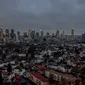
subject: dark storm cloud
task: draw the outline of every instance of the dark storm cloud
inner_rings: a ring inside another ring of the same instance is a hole
[[[85,5],[85,0],[77,0],[78,4],[80,4]]]
[[[50,0],[50,1],[52,4],[52,9],[54,12],[52,12],[54,16],[54,13],[57,15],[59,13],[59,16],[56,16],[58,20],[59,17],[60,23],[65,23],[65,22],[67,23],[63,25],[70,24],[68,25],[70,28],[73,23],[75,25],[76,29],[79,28],[84,28],[85,27],[84,23],[85,25],[85,10],[84,12],[85,8],[85,0],[69,0],[71,1],[67,0]],[[61,11],[58,12],[59,9]]]
[[[5,17],[3,16],[7,14],[5,13],[9,13],[7,12],[11,11],[15,10],[17,6],[16,1],[17,0],[0,0],[0,18],[3,17]],[[0,21],[1,23],[1,19]]]
[[[52,4],[52,9],[51,10],[53,11],[49,11],[53,14],[50,15],[50,17],[54,15],[55,13],[56,17],[56,22],[58,23],[56,23],[58,27],[63,27],[65,29],[69,30],[70,27],[70,30],[72,26],[74,23],[75,31],[76,29],[77,33],[80,33],[82,29],[84,32],[85,30],[84,31],[85,25],[85,10],[84,12],[85,8],[85,0],[50,0],[50,1]],[[59,14],[59,16],[56,15]]]
[[[74,23],[75,29],[79,34],[81,30],[81,29],[85,31],[84,29],[85,27],[85,0],[0,0],[0,23],[3,23],[5,27],[12,28],[18,28],[22,29],[26,28],[24,29],[31,28],[42,28],[46,30],[50,29],[50,31],[55,30],[58,28],[60,29],[60,28],[68,32],[71,28]]]
[[[10,10],[12,10],[16,7],[17,3],[16,5],[16,0],[0,0],[0,12],[4,12]]]

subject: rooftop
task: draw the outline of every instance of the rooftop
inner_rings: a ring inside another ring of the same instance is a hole
[[[43,82],[47,82],[49,80],[47,79],[38,73],[34,72],[31,72],[31,74]]]

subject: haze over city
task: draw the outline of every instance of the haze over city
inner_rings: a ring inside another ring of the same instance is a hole
[[[72,27],[74,24],[75,32],[76,34],[80,34],[85,31],[85,1],[83,0],[0,0],[0,24],[3,24],[4,26],[4,28],[10,28],[8,29],[14,28],[15,30],[19,30],[24,31],[30,28],[31,29],[35,29],[35,27],[37,31],[41,29],[43,29],[45,31],[54,32],[58,29],[63,30],[67,33],[69,34]]]

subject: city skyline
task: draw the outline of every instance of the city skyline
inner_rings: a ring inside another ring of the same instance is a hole
[[[76,30],[75,29],[76,28],[71,28],[67,33],[65,30],[61,29],[57,29],[50,31],[52,30],[46,30],[40,29],[36,30],[38,29],[31,29],[29,28],[27,29],[22,30],[14,29],[15,33],[19,32],[18,31],[22,34],[24,33],[22,32],[29,32],[29,30],[32,31],[39,32],[40,35],[41,31],[42,30],[43,31],[43,35],[44,35],[49,32],[51,36],[53,32],[56,36],[56,33],[58,30],[61,35],[64,31],[64,35],[71,35],[72,33],[72,29],[74,29],[74,36],[75,35],[81,35],[85,33],[85,31],[83,29],[80,34],[76,32],[78,31]],[[7,31],[5,30],[8,29],[10,33],[12,28],[10,29],[8,28],[4,28],[3,31],[3,32]]]
[[[29,32],[29,30],[32,31],[39,32],[40,35],[41,31],[43,31],[43,35],[47,35],[45,34],[49,32],[51,36],[53,32],[56,36],[56,32],[59,31],[60,36],[64,31],[64,35],[71,35],[72,34],[72,30],[74,30],[74,35],[79,35],[81,35],[85,33],[85,31],[81,31],[81,33],[79,34],[77,34],[76,30],[74,29],[76,28],[71,28],[68,33],[64,30],[62,29],[61,29],[51,30],[53,31],[40,29],[37,30],[36,28],[34,29],[30,29],[30,28],[22,30],[14,29],[13,28],[9,29],[10,28],[4,28],[4,26],[2,25],[0,25],[0,29],[2,29],[5,34],[6,30],[10,30],[9,31],[10,34],[12,29],[13,29],[16,34],[17,34],[18,30],[22,35],[24,32]]]
[[[69,30],[71,29],[73,24],[75,25],[75,30],[76,34],[81,34],[82,31],[85,31],[85,11],[84,13],[85,7],[85,1],[83,0],[81,0],[81,3],[80,0],[70,0],[72,1],[66,0],[35,0],[37,1],[33,0],[23,0],[25,1],[21,0],[0,0],[0,24],[4,24],[5,29],[6,28],[10,28],[11,30],[11,28],[15,29],[22,30],[22,31],[29,27],[29,28],[34,29],[32,28],[36,28],[36,30],[42,29],[46,31],[50,30],[49,31],[51,32],[56,31],[57,28],[65,30],[65,32],[69,34]]]

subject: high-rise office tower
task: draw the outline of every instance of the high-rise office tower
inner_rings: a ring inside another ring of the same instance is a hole
[[[83,32],[81,41],[84,43],[85,43],[85,32],[84,34]]]
[[[35,37],[35,30],[31,30],[31,38],[34,39]]]
[[[39,32],[36,32],[36,37],[38,40],[39,36]]]
[[[52,38],[54,38],[54,33],[52,33]]]
[[[48,36],[51,34],[48,32],[45,34]]]
[[[17,31],[17,40],[20,41],[20,31]]]
[[[5,32],[5,37],[7,43],[9,40],[9,29],[6,29]]]
[[[28,33],[27,32],[23,32],[23,40],[22,38],[23,41],[22,42],[26,43],[28,40]]]
[[[0,25],[0,41],[3,41],[4,40],[4,36],[3,29],[4,28],[3,25]]]
[[[9,29],[6,29],[5,31],[5,35],[8,36],[9,36]]]
[[[14,29],[11,29],[11,33],[15,34],[14,33]]]
[[[71,32],[71,36],[73,40],[74,38],[74,28],[72,28]]]
[[[46,34],[47,39],[50,35],[50,33],[48,31]]]
[[[30,35],[31,31],[29,28],[28,33],[28,37]]]
[[[31,40],[31,32],[32,32],[29,28],[28,33],[28,39]]]
[[[56,38],[59,39],[60,33],[58,29],[56,32]]]
[[[13,41],[17,40],[16,39],[16,35],[13,28],[12,30],[11,28],[10,39]]]
[[[42,38],[43,36],[43,30],[40,30],[41,36]]]
[[[64,39],[64,31],[62,31],[61,34],[61,39]]]
[[[20,31],[17,31],[17,36],[20,36]]]
[[[33,30],[33,33],[35,39],[35,30]]]
[[[25,38],[27,38],[28,37],[27,32],[23,32],[24,39]]]
[[[14,32],[13,31],[15,30],[11,29],[10,36],[10,40],[13,40],[14,36]]]

